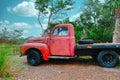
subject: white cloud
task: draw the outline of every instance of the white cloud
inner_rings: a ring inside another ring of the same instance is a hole
[[[22,37],[26,38],[31,35],[30,31],[26,30],[24,30],[23,33]]]
[[[42,24],[44,29],[47,29],[48,25],[47,27],[47,24]]]
[[[9,27],[7,26],[11,23],[7,20],[3,20],[5,21],[0,21],[0,30],[1,30],[5,27]]]
[[[6,9],[10,12],[12,12],[22,16],[29,17],[37,16],[38,12],[35,8],[35,6],[34,2],[30,1],[22,1],[24,2],[20,3],[14,7],[13,8],[9,7]]]
[[[40,24],[37,23],[33,25],[35,26],[33,27],[37,28],[41,28]]]
[[[38,29],[38,28],[41,29],[41,27],[38,23],[32,24],[33,25],[23,22],[18,22],[10,23],[9,21],[5,20],[4,21],[0,21],[0,27],[1,29],[5,27],[9,29],[15,30],[16,29],[24,30],[29,29],[35,28]],[[47,24],[42,24],[45,30],[47,28]]]
[[[11,7],[7,7],[7,11],[11,13],[12,13],[12,8]]]
[[[25,1],[30,1],[35,2],[37,0],[27,0]]]
[[[46,18],[42,21],[46,23],[47,21],[48,23],[48,18]]]
[[[70,17],[70,21],[73,21],[80,16],[81,12],[79,13],[78,13]]]
[[[5,26],[9,31],[18,30],[22,30],[23,32],[23,33],[22,37],[26,38],[31,36],[36,37],[40,36],[40,35],[42,32],[42,30],[39,24],[38,23],[32,24],[32,25],[24,22],[20,22],[10,23],[9,21],[5,20],[4,21],[0,21],[0,33],[1,31]],[[43,28],[47,28],[46,24],[41,24],[45,27]]]
[[[70,9],[74,7],[70,5],[66,5],[66,9]]]
[[[3,21],[7,24],[11,23],[7,20],[5,20]]]
[[[2,24],[6,25],[10,23],[8,20],[3,20],[5,21],[0,21],[0,25],[4,25]]]
[[[29,34],[31,33],[27,30],[24,30],[23,33],[25,34]]]
[[[32,26],[24,22],[17,22],[12,24],[11,23],[10,27],[20,29],[30,29],[31,27]]]
[[[37,29],[39,28],[34,27],[34,30],[27,29],[23,30],[23,35],[21,36],[25,38],[30,37],[35,37],[42,36],[40,35],[42,31],[41,32],[41,28]],[[34,23],[33,26],[35,25]]]
[[[4,21],[0,21],[0,29],[3,29],[5,27],[11,30],[20,29],[18,30],[30,29],[33,27],[29,24],[24,22],[20,22],[10,23],[9,21],[5,20]]]
[[[105,3],[105,0],[98,0],[102,3]]]
[[[34,27],[39,28],[41,28],[40,24],[36,23],[35,25],[34,23]],[[47,24],[42,24],[43,28],[46,29],[47,28]]]

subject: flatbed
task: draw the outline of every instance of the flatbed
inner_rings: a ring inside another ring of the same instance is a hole
[[[77,44],[77,49],[120,49],[120,43],[95,43],[93,44]]]

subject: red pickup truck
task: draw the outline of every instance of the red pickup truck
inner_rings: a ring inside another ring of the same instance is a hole
[[[98,61],[99,64],[104,67],[114,67],[118,64],[120,52],[120,44],[118,43],[89,43],[89,44],[84,42],[88,40],[84,40],[80,42],[82,43],[76,44],[75,45],[74,28],[72,24],[71,24],[58,24],[60,25],[56,25],[52,30],[49,35],[45,35],[44,37],[32,38],[27,41],[22,47],[22,51],[21,56],[26,55],[27,55],[27,58],[28,64],[35,66],[36,66],[43,62],[48,60],[52,57],[56,57],[57,59],[58,55],[60,57],[67,57],[84,56],[91,56]]]

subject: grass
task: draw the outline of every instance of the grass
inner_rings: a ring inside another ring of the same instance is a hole
[[[18,52],[21,53],[18,51],[16,51],[14,50],[17,50],[16,47],[12,46],[14,45],[3,44],[5,43],[1,44],[0,45],[0,77],[4,78],[2,79],[5,80],[13,80],[13,77],[15,77],[19,75],[24,73],[25,67],[22,63],[21,59],[20,59],[18,54],[16,54],[14,54],[14,51],[17,52],[18,53]]]
[[[4,48],[0,48],[0,77],[4,75],[6,71],[5,71],[7,67],[10,67],[7,65],[5,65],[8,60],[8,56],[9,50],[8,50]],[[2,46],[0,47],[5,47],[2,43]]]

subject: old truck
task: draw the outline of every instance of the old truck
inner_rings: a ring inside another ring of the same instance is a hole
[[[35,66],[39,65],[40,64],[44,61],[51,59],[51,57],[57,58],[58,57],[70,57],[74,58],[76,56],[91,56],[95,59],[96,59],[100,66],[107,67],[114,67],[118,64],[119,60],[120,50],[120,44],[118,43],[91,43],[91,41],[87,40],[89,41],[85,40],[81,41],[81,43],[77,44],[75,44],[74,27],[72,24],[58,24],[60,25],[56,25],[51,31],[50,34],[48,34],[43,37],[34,38],[28,39],[26,43],[22,45],[22,51],[21,56],[25,55],[27,56],[27,60],[28,64]]]

